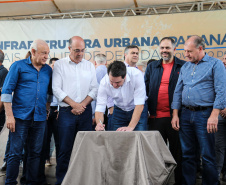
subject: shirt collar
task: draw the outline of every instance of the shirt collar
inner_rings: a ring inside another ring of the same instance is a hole
[[[106,69],[104,68],[108,68],[104,65],[101,65],[99,66],[95,69],[101,68]]]
[[[83,61],[85,59],[83,59],[78,63],[73,62],[68,55],[67,59],[68,63],[73,63],[77,65]]]
[[[208,62],[210,57],[206,52],[205,55],[200,61]]]
[[[126,66],[127,67],[131,67],[129,64],[124,61],[124,63]],[[138,67],[136,66],[134,67],[138,69]]]
[[[30,56],[26,59],[25,63],[26,62],[28,64],[32,64]]]
[[[0,70],[4,68],[4,66],[2,64],[0,67]]]
[[[203,62],[208,62],[210,57],[206,52],[205,55],[200,61],[198,61],[197,65]],[[194,62],[193,64],[195,64]]]
[[[34,67],[31,61],[31,57],[29,56],[26,60],[25,58],[25,62],[28,64],[33,66]],[[43,66],[42,64],[42,68],[46,66],[48,64],[44,64]]]

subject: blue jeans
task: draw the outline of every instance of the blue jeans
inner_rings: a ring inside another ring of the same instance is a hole
[[[112,114],[109,114],[108,116],[108,120],[107,131],[112,131],[113,129],[111,121],[112,117]]]
[[[220,178],[221,171],[223,167],[225,157],[226,143],[226,119],[219,115],[218,128],[218,130],[216,134],[215,135],[215,142],[216,158],[217,166],[219,178]]]
[[[5,155],[3,161],[6,162],[7,162],[8,156],[9,156],[10,146],[10,138],[8,134],[8,138],[6,146]],[[24,150],[23,149],[21,162],[23,161]],[[10,131],[9,132],[10,134]]]
[[[129,124],[132,118],[133,112],[135,110],[128,111],[124,111],[118,107],[116,106],[114,106],[114,111],[111,120],[111,124],[114,131],[121,127],[127,127]],[[148,114],[147,107],[147,103],[145,103],[144,108],[141,115],[140,119],[135,128],[134,131],[138,131],[147,130],[147,124]]]
[[[200,151],[202,158],[203,165],[202,182],[203,185],[218,185],[218,175],[216,166],[215,149],[215,141],[214,134],[209,134],[207,131],[207,121],[212,111],[212,108],[208,108],[207,110],[199,111],[192,111],[183,107],[182,109],[180,121],[180,126],[179,135],[181,143],[182,151],[182,167],[183,181],[183,185],[194,185],[196,180],[196,168],[197,160],[196,153],[197,155],[198,146],[200,147]]]
[[[70,107],[61,107],[59,111],[58,124],[59,147],[59,154],[57,159],[56,176],[57,180],[56,185],[60,185],[62,182],[67,171],[71,154],[75,138],[78,131],[92,131],[92,110],[91,105],[87,105],[85,111],[80,115],[75,115],[71,112],[72,108]]]
[[[8,138],[6,146],[5,155],[4,160],[3,158],[4,162],[8,162],[7,161],[9,155],[10,145],[10,138],[8,134]]]
[[[46,184],[45,167],[46,156],[46,152],[47,144],[46,146],[47,136],[47,124],[45,124],[46,126],[45,125],[45,130],[43,140],[43,144],[42,149],[40,155],[39,171],[38,174],[38,183],[36,184],[41,185]],[[23,167],[23,173],[21,178],[20,181],[21,184],[27,184],[26,178],[27,170],[27,164],[28,154],[27,145],[25,145],[24,150]]]
[[[40,159],[40,155],[42,147],[44,134],[46,123],[46,121],[41,121],[23,120],[15,118],[16,122],[15,127],[15,132],[10,132],[9,136],[10,138],[10,146],[9,155],[7,161],[7,166],[6,179],[5,184],[7,185],[11,184],[9,185],[17,184],[16,180],[19,172],[19,166],[22,156],[23,149],[24,147],[27,140],[28,157],[27,162],[27,167],[26,165],[27,170],[26,173],[27,185],[34,185],[37,183],[38,179],[38,172]]]

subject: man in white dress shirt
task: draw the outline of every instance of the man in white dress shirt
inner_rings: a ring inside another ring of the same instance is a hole
[[[126,47],[124,51],[124,57],[125,61],[124,62],[127,68],[128,67],[136,67],[137,69],[137,65],[136,65],[139,59],[139,47],[135,45],[130,45]]]
[[[103,116],[105,111],[108,96],[112,97],[114,104],[114,111],[112,117],[111,123],[113,127],[113,130],[120,131],[147,130],[147,106],[145,102],[146,100],[146,93],[144,79],[142,72],[133,67],[127,68],[123,62],[115,61],[109,65],[108,70],[108,74],[101,80],[98,92],[97,98],[97,102],[95,114],[96,122],[97,124],[96,129],[97,131],[104,130],[103,120]]]
[[[58,121],[59,149],[58,160],[57,158],[56,176],[57,180],[56,185],[61,184],[66,173],[68,168],[70,158],[75,137],[78,131],[92,131],[92,109],[90,104],[92,100],[96,98],[98,87],[94,65],[90,62],[82,58],[85,51],[85,44],[83,39],[78,36],[73,36],[69,41],[69,49],[70,53],[68,57],[59,60],[55,63],[53,71],[53,91],[54,95],[57,99],[60,107]]]

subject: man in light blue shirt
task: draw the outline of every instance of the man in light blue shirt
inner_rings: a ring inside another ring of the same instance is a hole
[[[103,54],[97,54],[95,57],[96,74],[98,84],[100,84],[101,79],[107,74],[106,60],[106,56]]]
[[[173,110],[172,126],[175,130],[179,130],[179,134],[182,148],[182,162],[183,184],[194,185],[196,178],[196,151],[199,145],[201,153],[203,166],[202,183],[206,185],[218,185],[218,175],[216,165],[214,139],[214,133],[217,132],[218,117],[220,110],[225,108],[225,94],[226,90],[225,83],[226,75],[224,67],[221,61],[212,57],[205,53],[205,42],[200,36],[191,36],[184,44],[185,55],[189,60],[189,62],[185,63],[181,69],[176,88],[174,94],[173,101],[171,106]],[[178,111],[181,111],[180,122],[179,120]]]

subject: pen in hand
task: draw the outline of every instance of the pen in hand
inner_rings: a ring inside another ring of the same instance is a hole
[[[99,120],[102,125],[104,124],[102,122],[100,118]],[[105,127],[104,130],[105,132]]]

